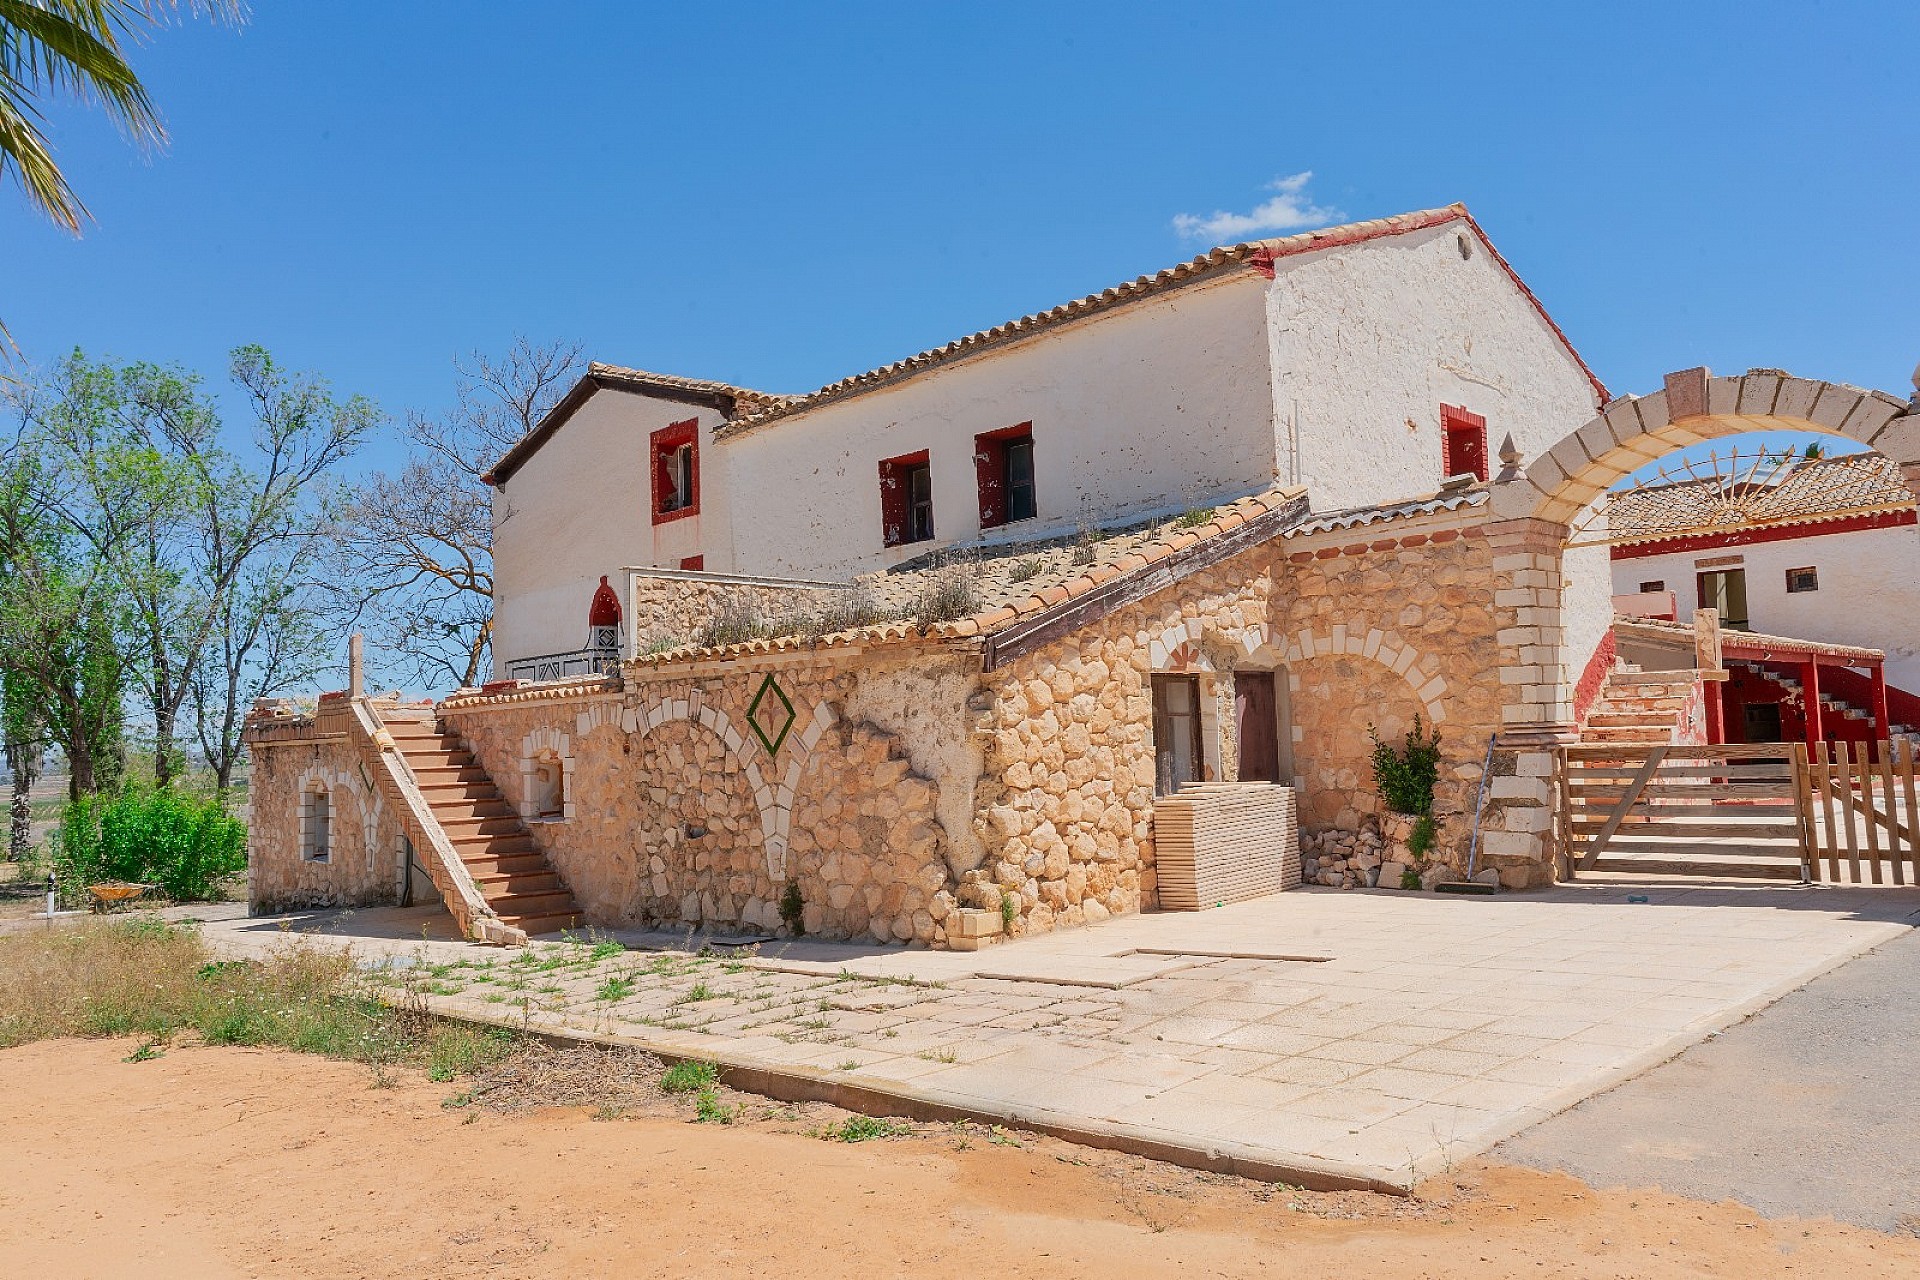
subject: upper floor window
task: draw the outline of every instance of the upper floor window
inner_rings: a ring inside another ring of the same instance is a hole
[[[652,432],[649,440],[653,523],[657,524],[697,513],[699,508],[698,445],[697,420],[689,420]]]
[[[1443,477],[1470,474],[1483,482],[1488,479],[1486,418],[1459,406],[1441,405],[1444,456],[1443,461]]]
[[[891,547],[934,538],[933,510],[929,452],[922,451],[882,461],[879,466],[883,527],[883,544]]]
[[[1801,567],[1786,569],[1786,589],[1788,593],[1798,593],[1813,592],[1819,590],[1817,568],[1813,567]]]
[[[1031,422],[975,436],[975,454],[981,527],[985,529],[1033,518],[1037,513],[1032,428]]]

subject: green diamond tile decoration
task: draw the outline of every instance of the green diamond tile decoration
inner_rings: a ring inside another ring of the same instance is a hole
[[[776,756],[797,718],[792,704],[771,673],[767,673],[748,706],[748,718],[750,727],[770,756]]]

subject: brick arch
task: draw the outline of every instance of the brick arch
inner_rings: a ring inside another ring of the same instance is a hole
[[[1703,367],[1667,374],[1663,388],[1649,395],[1617,399],[1583,427],[1562,439],[1543,455],[1502,471],[1493,489],[1495,514],[1502,519],[1530,518],[1565,525],[1618,480],[1671,451],[1701,441],[1750,431],[1773,430],[1810,431],[1852,439],[1891,458],[1901,466],[1909,484],[1920,495],[1920,415],[1915,406],[1887,393],[1757,369],[1735,377],[1714,377]]]
[[[295,795],[300,798],[304,813],[304,796],[318,784],[328,790],[330,805],[335,803],[332,796],[342,793],[354,801],[359,814],[363,849],[368,870],[373,870],[378,853],[378,831],[385,814],[383,798],[377,787],[369,786],[357,772],[314,764],[298,774]]]
[[[1276,638],[1265,624],[1251,624],[1238,632],[1239,645],[1249,659],[1261,659],[1284,666],[1319,657],[1352,656],[1383,666],[1407,682],[1431,724],[1439,724],[1447,717],[1444,700],[1449,687],[1434,658],[1413,648],[1395,634],[1375,629],[1349,629],[1343,624],[1336,624],[1324,632],[1308,629]]]
[[[705,703],[697,690],[691,698],[665,699],[637,708],[630,708],[616,719],[627,732],[642,737],[666,723],[683,720],[698,723],[716,735],[741,769],[758,811],[768,872],[776,885],[784,879],[793,798],[811,751],[825,731],[839,719],[831,703],[819,703],[782,746],[790,752],[778,774],[770,778],[758,763],[763,750],[756,740],[740,729],[726,712]],[[584,724],[589,713],[583,712],[580,718]]]
[[[530,819],[537,817],[533,803],[533,774],[542,754],[551,752],[562,765],[562,820],[571,820],[575,817],[574,784],[575,761],[569,735],[555,728],[543,726],[533,730],[523,737],[519,754],[521,781],[521,803],[522,817]],[[583,714],[580,719],[589,718]]]

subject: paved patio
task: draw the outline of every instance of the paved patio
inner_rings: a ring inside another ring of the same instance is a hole
[[[1920,889],[1639,887],[1611,883],[1492,898],[1309,889],[1201,913],[1143,915],[965,954],[796,941],[741,948],[675,934],[603,934],[644,952],[549,940],[515,953],[452,941],[444,912],[394,909],[207,923],[208,938],[226,950],[258,954],[296,931],[350,947],[385,980],[413,990],[435,1011],[625,1043],[934,1110],[950,1109],[1298,1182],[1404,1188],[1672,1055],[1920,921]]]

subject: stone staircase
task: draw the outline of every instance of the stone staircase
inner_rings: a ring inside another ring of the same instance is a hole
[[[404,760],[433,816],[498,920],[531,936],[579,926],[583,919],[571,891],[536,846],[523,821],[458,735],[443,732],[433,720],[383,719],[383,725]]]
[[[1672,744],[1679,739],[1683,716],[1694,695],[1700,673],[1688,670],[1646,672],[1631,663],[1617,662],[1581,730],[1581,742],[1596,744]]]
[[[1870,724],[1872,719],[1871,712],[1828,692],[1823,688],[1820,699],[1822,707],[1822,726],[1826,725],[1834,715],[1853,723]],[[1773,670],[1758,663],[1732,659],[1728,664],[1765,680],[1797,698],[1803,698],[1803,683],[1793,676]],[[1920,732],[1911,726],[1896,723],[1891,726],[1889,737],[1902,738],[1920,747]]]

